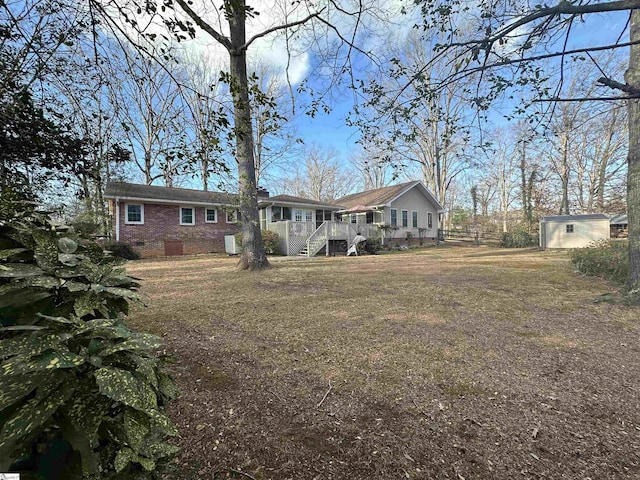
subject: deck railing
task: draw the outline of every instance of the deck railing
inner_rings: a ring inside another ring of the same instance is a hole
[[[310,255],[314,255],[322,246],[312,253],[310,252],[319,244],[321,239],[325,240],[345,240],[349,245],[358,232],[366,238],[380,238],[380,231],[377,225],[356,225],[346,222],[325,221],[317,228],[315,222],[304,222],[282,221],[280,222],[267,223],[267,229],[278,234],[279,238],[280,249],[283,254],[290,255],[296,255],[306,246]]]

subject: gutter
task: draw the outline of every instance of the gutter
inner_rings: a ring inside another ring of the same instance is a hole
[[[116,233],[115,238],[116,242],[120,242],[120,207],[119,198],[115,198],[116,219]]]

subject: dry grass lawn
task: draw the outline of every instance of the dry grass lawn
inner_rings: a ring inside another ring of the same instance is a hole
[[[149,307],[132,312],[132,326],[164,336],[167,350],[175,355],[174,373],[183,394],[169,409],[181,432],[182,452],[169,478],[340,479],[588,479],[640,478],[640,309],[592,301],[600,295],[616,291],[609,283],[574,275],[565,254],[523,250],[435,247],[393,255],[304,259],[274,258],[272,270],[256,273],[236,272],[234,258],[207,256],[131,262],[127,271],[143,280],[143,294]]]

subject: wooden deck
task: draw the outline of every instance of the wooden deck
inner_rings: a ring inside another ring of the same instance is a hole
[[[267,222],[267,230],[278,233],[281,253],[288,255],[297,255],[305,249],[308,256],[313,256],[330,240],[342,240],[350,244],[354,237],[359,233],[367,238],[379,238],[380,231],[377,225],[359,225],[346,222],[325,221],[319,226],[314,222],[280,221],[282,222]]]

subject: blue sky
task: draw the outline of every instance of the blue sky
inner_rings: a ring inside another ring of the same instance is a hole
[[[346,95],[341,101],[332,105],[333,110],[329,115],[319,112],[314,119],[302,114],[293,120],[297,124],[299,134],[307,143],[314,142],[323,145],[331,145],[343,154],[345,161],[356,146],[356,142],[360,135],[358,130],[345,124],[344,119],[352,108],[350,96]],[[575,24],[568,46],[569,49],[594,44],[605,45],[616,41],[628,18],[628,12],[619,12],[586,16],[583,24]],[[503,114],[508,113],[511,107],[503,108],[496,104],[490,115],[490,121],[497,123],[504,123]],[[309,85],[315,85],[312,78]],[[622,77],[616,80],[623,81]]]

